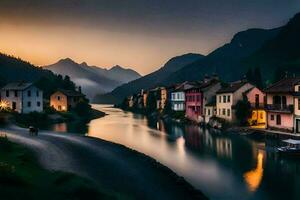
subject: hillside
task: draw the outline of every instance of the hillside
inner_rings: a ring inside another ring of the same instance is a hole
[[[49,71],[33,65],[26,61],[24,61],[19,58],[15,58],[15,57],[0,53],[0,87],[9,82],[22,81],[31,82],[35,82],[44,92],[45,97],[49,97],[50,94],[58,88],[68,89],[73,90],[75,89],[75,84],[67,78],[63,78],[62,76],[58,76]]]
[[[142,89],[148,89],[157,85],[158,85],[171,74],[180,69],[188,64],[195,62],[197,60],[204,58],[204,56],[199,54],[195,54],[189,53],[191,54],[187,54],[175,57],[171,59],[162,67],[156,71],[136,80],[130,82],[114,89],[112,92],[104,95],[97,95],[94,101],[94,102],[101,103],[118,103],[122,101],[124,97],[125,97],[131,94],[136,93]]]
[[[203,59],[186,66],[174,73],[169,76],[166,80],[161,83],[166,84],[170,84],[178,82],[182,82],[188,80],[199,80],[203,78],[207,74],[217,73],[223,80],[228,81],[233,81],[240,78],[245,74],[249,67],[241,65],[241,62],[246,58],[252,54],[257,50],[267,41],[272,39],[279,33],[280,29],[273,29],[269,30],[259,29],[250,29],[245,31],[237,33],[233,38],[231,42],[217,49],[208,55]]]
[[[65,75],[69,75],[74,82],[78,85],[80,85],[89,98],[93,98],[95,94],[103,93],[108,92],[112,90],[118,86],[138,78],[141,76],[138,73],[130,69],[125,69],[119,66],[115,66],[108,70],[95,66],[89,66],[85,62],[80,64],[76,62],[69,58],[61,60],[54,64],[48,66],[44,66],[45,69],[48,69],[57,74]]]
[[[281,30],[277,36],[271,40],[267,42],[259,49],[252,55],[245,59],[243,64],[246,66],[259,66],[262,70],[264,79],[270,81],[276,81],[276,79],[279,79],[286,74],[290,76],[300,76],[300,16],[300,12],[288,22],[288,24],[282,27]]]

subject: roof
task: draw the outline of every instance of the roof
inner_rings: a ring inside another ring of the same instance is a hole
[[[33,85],[33,83],[19,82],[13,82],[15,83],[10,83],[6,85],[1,89],[3,90],[24,90],[28,88]]]
[[[58,91],[69,97],[80,97],[85,96],[85,95],[77,91],[69,90],[61,89],[56,90]]]
[[[267,88],[266,87],[265,92],[270,93],[293,93],[294,91],[294,85],[298,83],[300,80],[299,76],[298,78],[285,78],[273,84]]]
[[[219,83],[219,80],[215,79],[211,79],[207,81],[201,81],[188,83],[192,86],[185,90],[194,89],[200,89],[202,91],[210,87],[211,86],[216,84]]]
[[[300,140],[288,139],[286,140],[282,140],[283,142],[296,145],[296,144],[300,144]]]
[[[194,87],[194,83],[190,82],[184,82],[184,83],[177,85],[176,86],[174,90],[174,92],[178,92],[190,89],[190,88]]]
[[[215,96],[211,99],[212,100],[208,102],[205,106],[209,107],[214,106],[216,106],[216,97]]]
[[[224,93],[233,93],[239,89],[243,86],[249,82],[245,81],[241,80],[242,81],[233,82],[229,84],[229,86],[222,88],[218,91],[217,90],[217,94]]]

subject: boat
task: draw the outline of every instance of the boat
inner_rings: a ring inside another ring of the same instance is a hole
[[[288,139],[286,140],[282,140],[283,142],[287,144],[287,145],[280,147],[277,148],[277,152],[281,155],[290,156],[300,156],[300,140]]]

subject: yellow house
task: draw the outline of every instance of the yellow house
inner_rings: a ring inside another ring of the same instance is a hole
[[[256,128],[266,128],[267,122],[267,117],[265,109],[264,110],[265,100],[266,96],[264,92],[263,92],[259,89],[255,87],[254,87],[245,92],[245,94],[246,96],[251,105],[252,110],[252,114],[248,121],[251,127]]]
[[[84,96],[82,93],[75,91],[59,89],[59,90],[54,93],[50,96],[50,106],[54,108],[55,110],[60,111],[68,111],[76,106],[80,101],[80,100],[84,98]]]

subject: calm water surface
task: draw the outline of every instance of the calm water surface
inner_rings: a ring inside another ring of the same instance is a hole
[[[154,158],[174,171],[179,175],[182,176],[194,186],[202,191],[211,199],[300,199],[300,160],[282,159],[273,151],[278,141],[259,139],[251,139],[246,137],[233,134],[226,134],[202,129],[197,126],[191,125],[182,126],[174,124],[167,124],[160,121],[149,120],[144,116],[123,111],[119,109],[94,104],[94,108],[102,110],[108,114],[106,117],[91,121],[87,126],[80,124],[60,124],[51,128],[56,131],[67,132],[74,132],[74,130],[85,133],[90,136],[99,138],[121,144],[146,154]]]

